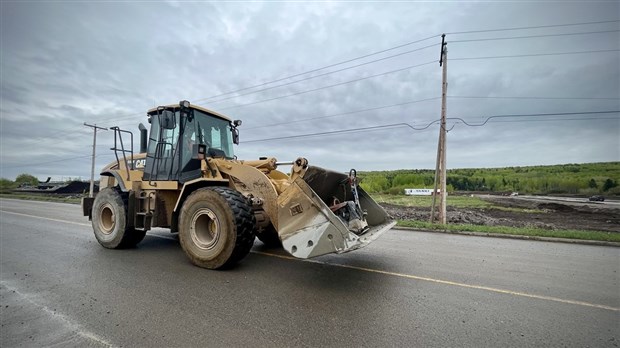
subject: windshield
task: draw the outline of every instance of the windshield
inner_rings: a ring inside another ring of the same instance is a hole
[[[194,118],[193,122],[194,126],[193,132],[188,130],[188,136],[192,138],[191,140],[198,143],[206,144],[209,150],[209,148],[223,151],[227,158],[234,158],[232,136],[230,122],[226,121],[198,110],[194,109]]]

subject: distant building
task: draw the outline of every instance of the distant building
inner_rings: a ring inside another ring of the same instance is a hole
[[[404,189],[405,196],[406,195],[410,195],[425,196],[429,196],[433,195],[433,189]],[[441,193],[440,189],[437,189],[437,193]]]

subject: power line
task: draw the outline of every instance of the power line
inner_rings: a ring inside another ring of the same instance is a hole
[[[418,103],[426,101],[436,100],[442,97],[435,97],[429,98],[416,100],[394,104],[386,105],[364,109],[356,110],[340,113],[322,116],[302,119],[290,120],[281,123],[277,123],[259,126],[247,128],[243,130],[249,130],[261,128],[278,126],[284,124],[288,125],[293,123],[297,123],[323,119],[336,117],[353,114],[364,112],[371,111],[379,110],[394,107],[401,106]]]
[[[455,117],[447,118],[447,120],[456,120],[470,127],[481,127],[491,122],[495,123],[506,122],[531,122],[554,121],[571,121],[594,120],[620,120],[620,117],[574,118],[565,118],[546,120],[502,120],[490,121],[497,118],[534,117],[558,116],[567,115],[609,114],[620,113],[620,109],[611,111],[597,111],[575,112],[553,113],[523,114],[497,115],[489,116],[484,122],[477,124],[468,123],[464,118]],[[297,135],[244,141],[243,143],[261,142],[275,140],[280,140],[329,135],[345,133],[352,133],[403,127],[408,127],[415,131],[420,131],[428,129],[434,124],[440,122],[439,118],[422,127],[415,127],[407,123],[397,123],[333,131]],[[22,167],[28,167],[60,162],[89,157],[92,155],[84,155],[75,157],[65,158],[44,162],[28,164],[8,166],[4,166],[3,169]],[[112,156],[114,154],[102,154],[95,157],[98,157]]]
[[[432,64],[437,62],[436,60],[424,63],[410,66],[382,73],[369,76],[348,81],[326,86],[294,93],[266,99],[254,102],[242,104],[220,109],[221,110],[226,110],[233,109],[275,100],[282,99],[290,97],[308,93],[330,88],[348,84],[356,82],[390,74],[407,70],[414,68]]]
[[[51,163],[61,162],[70,160],[84,158],[92,156],[90,155],[84,155],[86,156],[81,156],[66,158],[59,159],[45,162],[40,162],[28,164],[19,165],[7,166],[3,166],[4,169],[11,168],[23,167],[38,166]]]
[[[290,139],[330,135],[337,134],[367,131],[400,127],[407,127],[417,131],[425,130],[442,120],[437,119],[422,127],[415,127],[407,123],[397,123],[341,130],[303,134],[290,136],[276,137],[243,141],[243,143],[248,143]],[[462,118],[456,117],[447,118],[447,120],[457,120],[470,127],[480,127],[486,125],[490,120],[498,118],[534,117],[560,116],[599,114],[607,114],[620,113],[620,110],[615,110],[611,111],[596,111],[574,112],[550,113],[522,114],[498,115],[489,116],[483,123],[477,124],[469,123]],[[588,118],[591,120],[597,120],[597,118]]]
[[[146,113],[146,111],[142,112],[137,112],[132,114],[128,114],[123,116],[119,116],[118,118],[108,119],[104,120],[107,122],[111,122],[114,121],[123,120],[135,117],[136,116],[145,115]]]
[[[470,127],[480,127],[486,125],[490,120],[498,118],[504,118],[527,117],[536,117],[559,116],[582,115],[586,115],[607,114],[620,113],[620,110],[614,110],[610,111],[598,111],[576,112],[548,113],[526,114],[517,114],[499,115],[495,115],[487,117],[485,121],[481,123],[477,124],[470,124],[465,120],[461,118],[457,117],[449,118],[447,119],[454,120],[458,120],[462,122],[466,125]]]
[[[250,92],[229,97],[213,101],[210,101],[210,103],[216,103],[232,99],[265,91],[281,87],[290,85],[324,76],[351,69],[370,64],[389,59],[411,53],[423,50],[429,48],[434,47],[440,45],[438,44],[429,45],[424,47],[400,53],[393,55],[370,61],[336,70],[317,75],[278,85],[265,88]]]
[[[203,101],[267,85],[288,79],[301,76],[351,62],[411,45],[435,38],[440,36],[437,34],[409,42],[382,50],[356,57],[343,61],[331,64],[297,74],[291,75],[251,86],[247,86],[242,88],[222,93],[205,98],[196,99],[195,102]],[[456,35],[489,32],[548,28],[599,24],[620,22],[620,20],[608,20],[604,21],[599,21],[575,23],[571,23],[548,25],[520,27],[502,28],[478,30],[446,32],[446,34]],[[104,123],[114,121],[127,119],[134,116],[142,115],[144,112],[139,112],[112,119],[106,119]],[[500,57],[479,57],[463,58],[460,60],[471,59],[480,59],[503,58],[507,58],[512,56],[502,56]],[[560,35],[578,35],[578,33],[557,34]],[[521,55],[516,57],[534,56],[532,55]],[[452,42],[463,42],[467,40],[458,40]],[[576,53],[560,53],[563,54],[578,54]],[[480,41],[488,39],[477,39]],[[551,56],[556,54],[547,54]]]
[[[448,98],[457,99],[523,99],[556,100],[574,100],[572,99],[579,100],[620,100],[620,97],[546,97],[524,96],[448,96]]]
[[[599,53],[612,52],[616,52],[620,51],[620,49],[610,49],[608,50],[603,50],[581,51],[568,52],[550,53],[529,54],[517,55],[494,56],[478,57],[469,57],[451,58],[451,60],[472,60],[487,59],[510,58],[528,57],[541,56],[552,56],[563,55],[582,54]]]
[[[432,39],[441,36],[438,34],[409,42],[382,50],[363,55],[339,62],[327,65],[314,69],[280,78],[262,83],[233,90],[211,96],[205,98],[195,99],[194,102],[208,101],[208,100],[236,93],[282,81],[292,78],[301,76],[358,60],[394,50],[400,48]],[[561,24],[523,27],[503,28],[481,30],[449,32],[445,34],[462,34],[504,31],[541,28],[560,27],[586,25],[593,24],[612,23],[619,22],[619,20],[609,20],[607,21],[603,21]],[[112,119],[106,119],[107,122],[126,119],[143,114],[142,112],[139,112]]]
[[[414,44],[429,40],[433,38],[439,37],[439,34],[416,40],[382,50],[374,52],[343,61],[336,63],[331,64],[310,70],[300,73],[295,74],[262,83],[256,85],[243,87],[239,89],[233,90],[209,97],[194,100],[197,102],[200,101],[206,101],[219,97],[235,93],[244,91],[250,89],[264,86],[270,84],[305,75],[311,73],[320,71],[329,68],[344,64],[365,58],[383,53]]]
[[[406,126],[413,127],[406,123],[396,123],[394,124],[381,125],[375,126],[358,128],[341,130],[334,131],[305,134],[291,136],[277,137],[262,139],[258,139],[246,141],[243,141],[243,143],[248,143],[269,141],[274,140],[280,140],[296,138],[300,138],[318,136],[337,134],[353,132],[362,131],[390,128]]]
[[[438,33],[427,37],[402,44],[378,51],[356,57],[343,61],[327,65],[317,68],[262,83],[225,92],[205,98],[195,99],[195,102],[206,101],[216,98],[244,91],[255,88],[262,87],[274,83],[320,71],[329,68],[352,62],[358,60],[376,55],[429,40],[440,36]],[[464,34],[486,32],[491,32],[515,30],[560,27],[586,25],[619,22],[619,20],[609,20],[607,21],[585,22],[537,26],[510,28],[504,28],[480,30],[469,31],[451,32],[445,34]]]
[[[509,31],[515,30],[536,29],[547,28],[560,27],[573,26],[588,25],[610,23],[615,23],[620,22],[620,20],[607,20],[603,21],[586,22],[574,23],[560,24],[548,25],[532,26],[522,27],[500,28],[492,29],[474,30],[468,31],[450,32],[444,33],[447,35],[464,34],[481,33],[486,32]]]
[[[620,32],[620,30],[607,30],[605,31],[582,32],[572,33],[547,34],[524,36],[503,37],[487,38],[471,39],[450,41],[451,44],[456,43],[474,42],[485,41],[505,40],[520,39],[540,38],[547,37],[571,36],[580,35],[596,34],[605,33]]]
[[[431,97],[433,98],[428,98],[404,102],[395,104],[385,105],[369,108],[356,110],[333,114],[322,116],[292,120],[288,120],[284,122],[275,123],[253,127],[245,128],[243,130],[250,130],[271,127],[286,125],[323,119],[349,115],[363,112],[379,110],[394,107],[407,105],[422,102],[440,99],[440,97]],[[523,99],[546,100],[620,100],[620,98],[588,97],[540,97],[518,96],[448,96],[448,98],[461,99]]]
[[[509,123],[530,122],[541,122],[564,121],[574,121],[607,120],[620,120],[620,117],[598,117],[594,118],[590,117],[581,117],[579,118],[567,118],[545,119],[541,119],[519,120],[501,120],[489,121],[489,123]],[[461,122],[457,122],[454,124],[458,124]]]
[[[21,164],[9,166],[4,166],[1,168],[5,169],[23,167],[27,167],[38,166],[46,164],[61,162],[84,158],[91,157],[91,155],[83,155],[85,156],[80,156],[65,158],[58,159],[45,162],[40,162],[28,164]],[[97,155],[96,158],[107,156],[111,156],[114,154],[100,154],[102,155]]]

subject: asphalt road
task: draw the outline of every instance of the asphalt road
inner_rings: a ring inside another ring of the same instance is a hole
[[[300,347],[416,346],[523,347],[532,346],[617,347],[620,342],[620,248],[475,237],[392,230],[367,248],[344,255],[332,255],[308,261],[293,259],[279,250],[267,250],[257,241],[251,254],[235,269],[228,271],[210,271],[191,266],[174,236],[163,229],[149,233],[143,242],[134,250],[108,250],[99,246],[78,205],[8,200],[0,201],[0,347],[63,346],[187,347],[200,346]]]

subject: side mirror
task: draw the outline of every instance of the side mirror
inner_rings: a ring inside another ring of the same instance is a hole
[[[163,110],[161,114],[159,116],[160,120],[160,124],[163,129],[174,129],[176,126],[176,120],[175,113],[169,110]]]
[[[237,145],[239,144],[239,130],[235,127],[231,129],[232,134],[233,138],[233,143]]]
[[[230,123],[230,126],[233,138],[233,143],[237,145],[239,144],[239,131],[237,127],[241,126],[242,122],[241,120],[234,120],[234,121]]]

